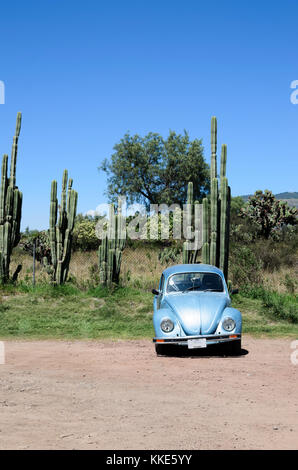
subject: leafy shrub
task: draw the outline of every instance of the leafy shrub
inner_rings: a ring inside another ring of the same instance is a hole
[[[276,244],[272,243],[268,240],[269,241],[264,241],[256,242],[253,247],[255,255],[260,261],[262,268],[270,272],[277,270],[281,267],[282,263],[282,259],[280,255],[280,247],[276,246]]]
[[[296,289],[298,283],[296,279],[291,278],[287,273],[283,282],[286,288],[288,293],[293,294],[295,293]]]
[[[257,225],[247,218],[243,219],[242,213],[246,206],[244,200],[240,197],[232,197],[231,202],[230,225],[230,240],[233,242],[243,242],[247,244],[253,241],[257,238],[258,234],[258,229]]]
[[[230,275],[233,285],[235,285],[243,287],[257,284],[261,282],[261,264],[253,252],[249,247],[245,246],[238,246],[233,249],[231,254],[231,258],[229,263]]]
[[[297,300],[298,300],[296,296],[292,296],[288,294],[279,294],[276,292],[272,292],[264,291],[263,299],[263,304],[268,313],[271,317],[283,320],[286,320],[292,323],[298,323],[298,317]]]
[[[230,237],[231,241],[236,242],[241,242],[247,244],[251,243],[252,242],[256,239],[256,235],[257,231],[256,230],[252,224],[238,223],[240,224],[231,224],[230,229]]]
[[[280,269],[282,266],[287,267],[291,267],[295,265],[297,261],[298,257],[297,255],[298,239],[289,239],[288,237],[284,237],[284,238],[277,241],[272,239],[266,240],[256,240],[254,244],[251,246],[257,258],[261,261],[263,269],[264,269],[270,272]]]
[[[262,275],[264,271],[271,272],[278,271],[282,268],[290,268],[298,265],[298,227],[285,226],[278,230],[278,237],[271,237],[267,239],[255,237],[252,241],[251,237],[252,231],[246,233],[246,228],[240,225],[236,226],[238,232],[238,236],[231,235],[231,244],[229,266],[230,276],[233,280],[234,285],[236,283],[242,287],[247,285],[251,287],[257,283],[262,283]],[[291,279],[287,281],[283,282],[283,278],[279,281],[286,286],[289,293],[292,293],[294,288],[291,284]],[[297,282],[293,279],[292,283]]]
[[[73,233],[73,250],[89,251],[94,250],[99,248],[100,241],[96,235],[95,230],[96,222],[98,221],[91,219],[87,218],[83,218],[76,221]]]

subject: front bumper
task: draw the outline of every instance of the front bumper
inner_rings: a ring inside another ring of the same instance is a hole
[[[201,339],[206,339],[206,345],[216,344],[228,342],[237,340],[241,340],[241,334],[226,334],[222,335],[200,335],[196,336],[174,337],[167,337],[153,338],[153,342],[159,344],[170,344],[177,345],[188,346],[188,340]]]

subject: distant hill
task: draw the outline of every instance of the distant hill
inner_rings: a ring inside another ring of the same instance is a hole
[[[280,200],[284,200],[288,203],[290,207],[297,207],[298,209],[298,192],[285,192],[276,194],[275,193],[275,197]],[[242,196],[241,196],[246,203],[251,195],[244,195]]]

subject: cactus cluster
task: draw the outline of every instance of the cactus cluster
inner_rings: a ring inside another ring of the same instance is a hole
[[[54,284],[62,284],[66,281],[69,269],[69,265],[71,256],[71,246],[76,213],[78,194],[75,190],[72,189],[73,180],[70,178],[68,182],[68,174],[67,170],[64,170],[62,184],[61,202],[58,207],[57,190],[57,181],[52,181],[51,190],[50,215],[50,223],[49,234],[51,253],[52,266],[49,270],[51,273]],[[58,208],[59,210],[59,217],[58,214]]]
[[[21,113],[17,113],[17,117],[15,134],[13,141],[10,166],[10,178],[7,177],[8,163],[8,155],[4,154],[2,162],[1,182],[0,193],[0,279],[2,283],[6,282],[9,278],[9,273],[10,259],[13,248],[20,242],[20,230],[22,203],[22,194],[16,185],[16,168],[18,141],[21,125]],[[21,264],[17,268],[13,278],[15,280],[21,268]]]
[[[227,146],[223,144],[221,149],[220,180],[218,180],[217,171],[217,122],[216,117],[212,117],[211,124],[211,156],[210,179],[211,186],[210,201],[206,198],[203,199],[202,244],[202,263],[209,264],[219,267],[224,273],[226,280],[228,276],[229,231],[230,219],[230,205],[231,193],[226,176]],[[189,241],[187,239],[183,246],[183,263],[196,263],[198,254],[197,250],[188,250]],[[188,202],[191,208],[191,214],[193,214],[192,183],[188,183]],[[188,224],[191,224],[192,217],[187,214]]]
[[[249,197],[248,203],[241,209],[240,214],[242,218],[247,218],[256,229],[258,231],[259,235],[267,239],[283,226],[290,225],[296,225],[298,222],[297,215],[298,217],[298,209],[294,207],[291,208],[286,201],[280,201],[273,195],[271,191],[267,190],[263,191],[257,190],[254,195]]]
[[[224,143],[221,148],[220,179],[218,181],[217,172],[217,122],[216,117],[212,117],[211,124],[211,170],[210,175],[211,185],[210,204],[206,197],[203,201],[203,236],[202,259],[203,263],[210,264],[219,267],[224,273],[226,280],[228,277],[228,264],[229,242],[230,208],[231,192],[226,175],[227,147]]]
[[[99,269],[100,283],[109,286],[113,283],[118,283],[119,281],[122,253],[124,249],[126,241],[126,231],[125,220],[122,214],[121,200],[119,197],[117,214],[113,204],[110,205],[109,218],[109,225],[105,236],[102,240],[98,253],[99,259]]]

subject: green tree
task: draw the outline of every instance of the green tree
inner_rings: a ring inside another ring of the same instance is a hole
[[[107,194],[110,201],[116,202],[118,195],[126,195],[128,203],[136,202],[148,204],[168,204],[177,203],[182,204],[186,202],[188,182],[192,181],[194,188],[194,199],[201,200],[209,190],[209,165],[204,161],[202,141],[197,139],[191,141],[187,132],[181,135],[171,131],[166,139],[156,133],[150,133],[144,137],[137,135],[131,136],[128,132],[114,147],[115,153],[113,153],[110,160],[105,159],[99,169],[107,173],[108,177],[108,183]]]
[[[241,214],[243,218],[248,218],[257,228],[260,235],[267,239],[270,237],[275,230],[287,225],[293,225],[297,224],[298,209],[294,208],[290,208],[286,202],[277,200],[270,190],[266,190],[263,192],[259,190],[254,195],[250,197],[248,202],[245,207],[241,209]]]

